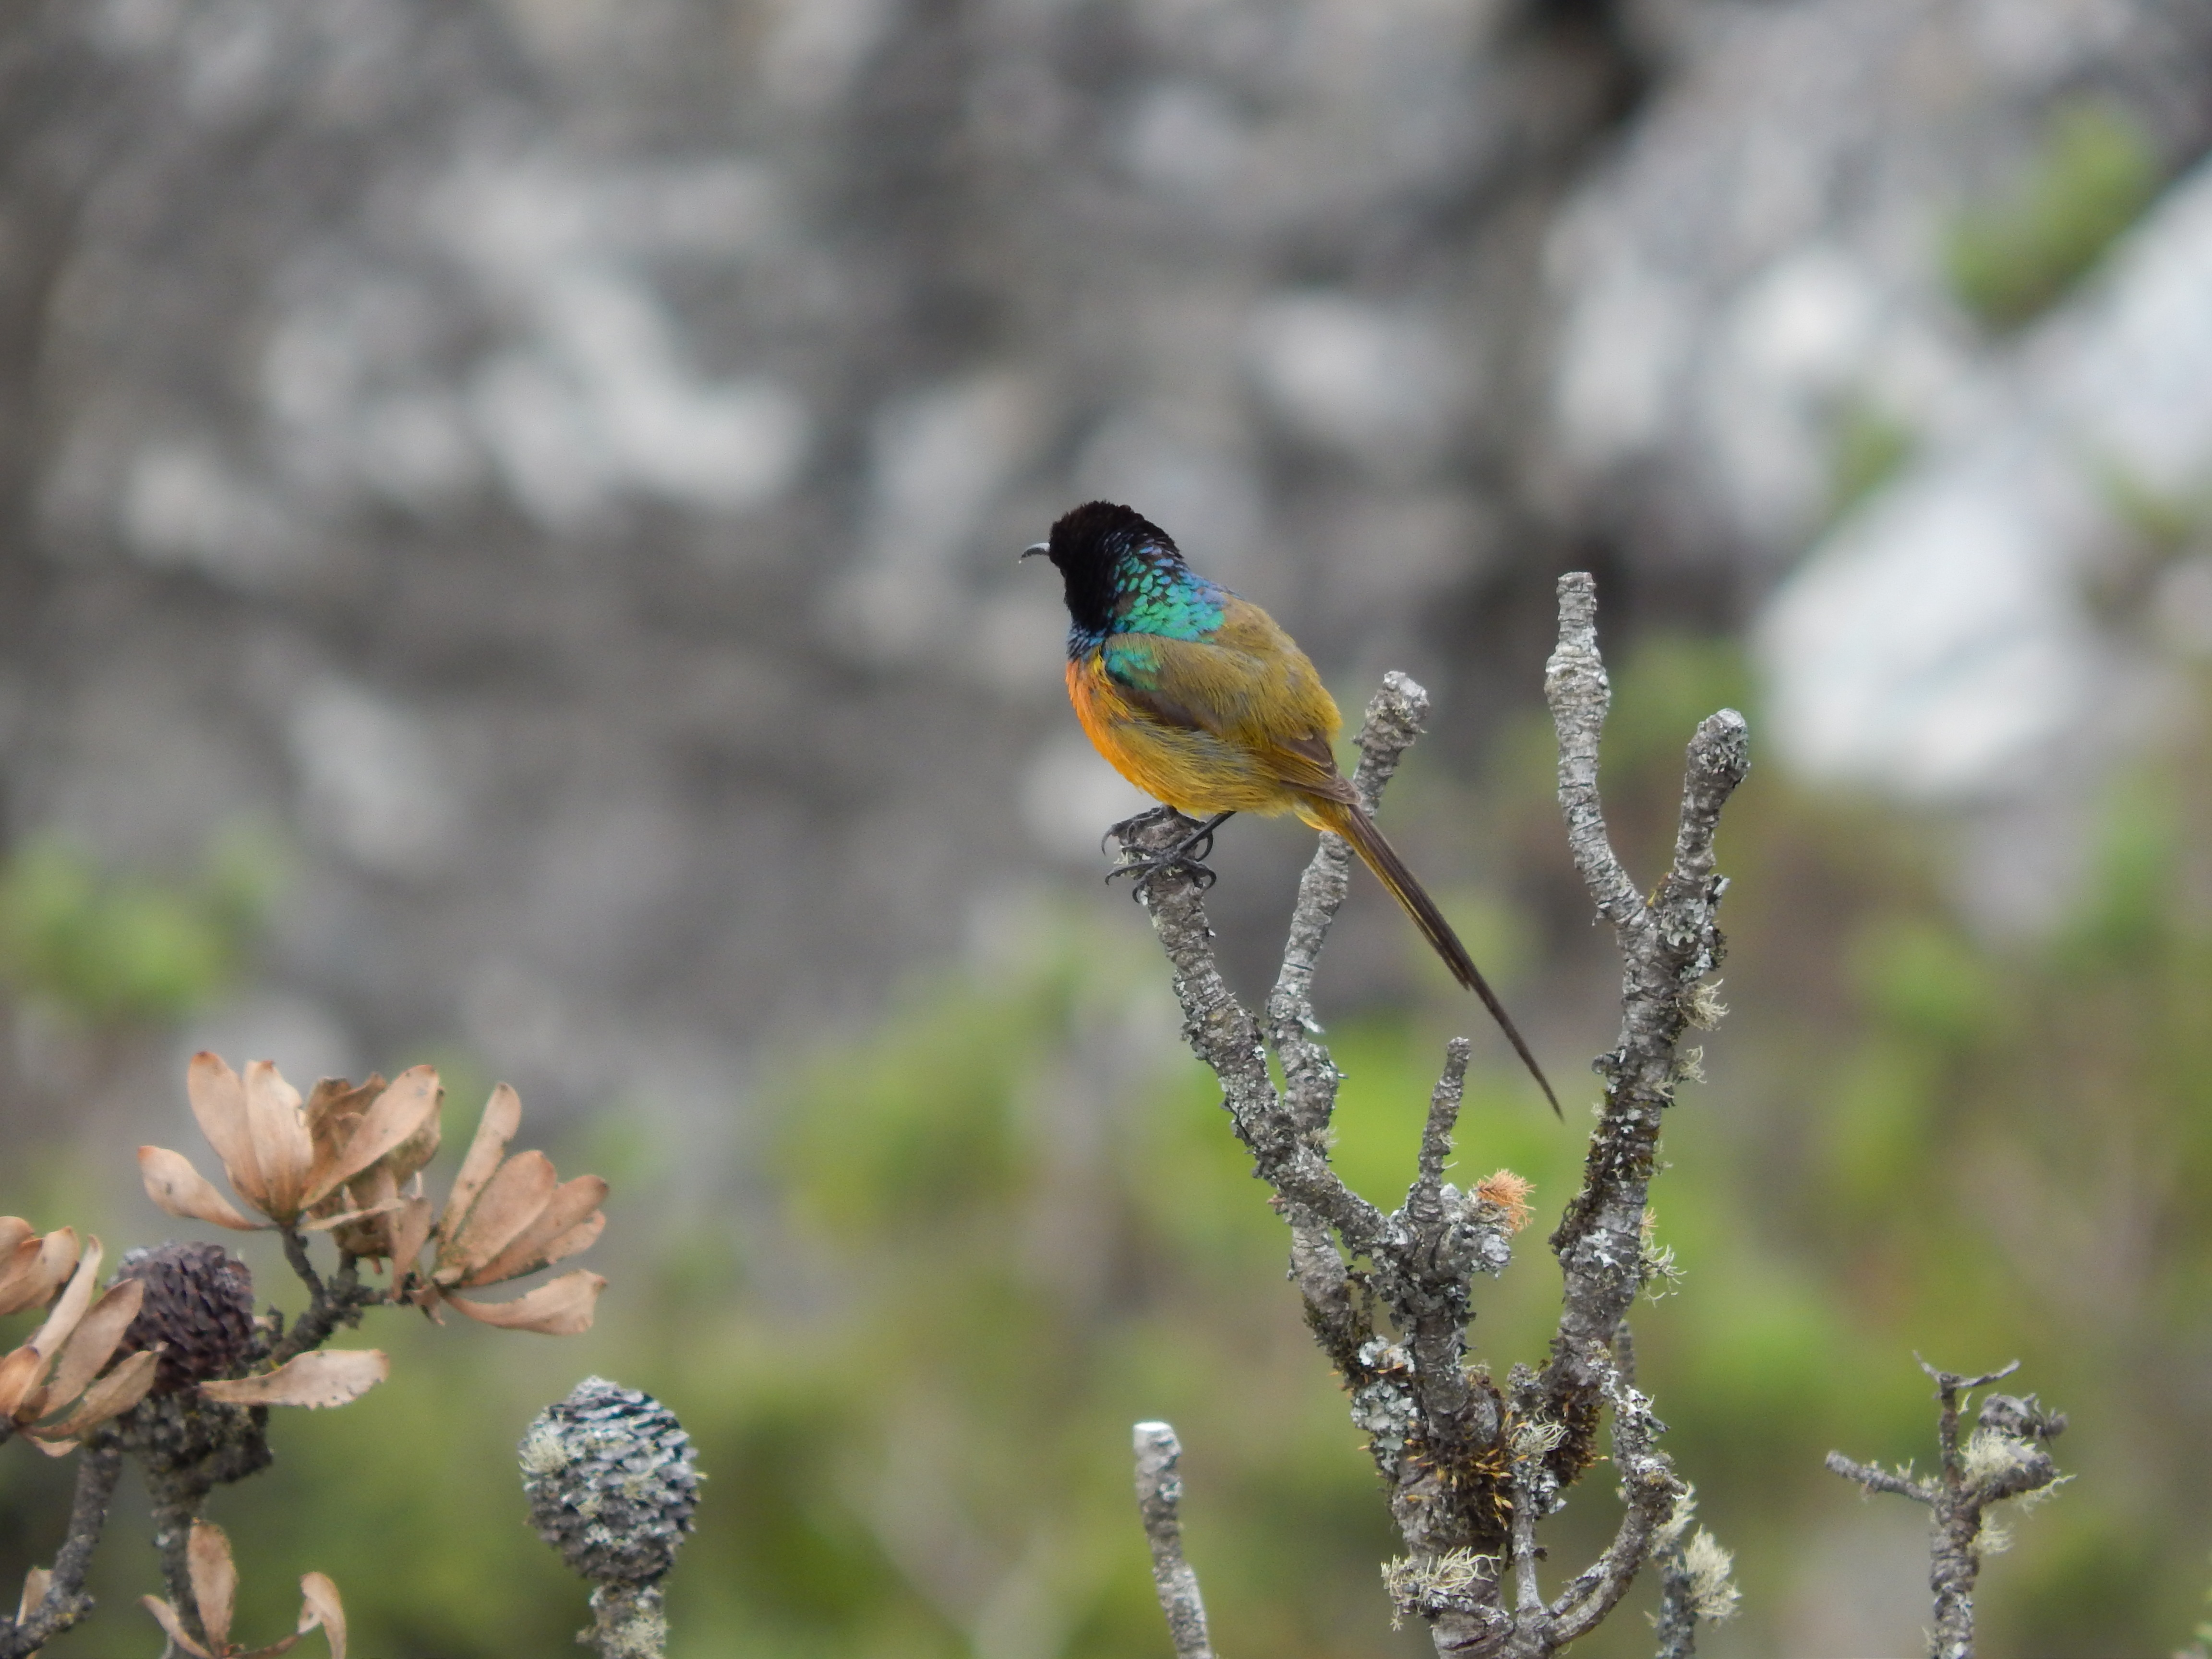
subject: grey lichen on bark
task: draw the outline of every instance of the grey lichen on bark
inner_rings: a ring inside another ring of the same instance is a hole
[[[1964,1395],[2007,1377],[2018,1369],[2018,1360],[1994,1372],[1970,1376],[1942,1371],[1922,1360],[1922,1368],[1936,1385],[1940,1468],[1930,1478],[1860,1463],[1836,1451],[1827,1454],[1828,1469],[1859,1485],[1864,1493],[1883,1492],[1923,1504],[1930,1508],[1930,1583],[1935,1616],[1928,1643],[1930,1659],[1972,1659],[1975,1647],[1974,1591],[1984,1553],[1994,1553],[2008,1540],[1988,1521],[1988,1511],[1999,1503],[2046,1495],[2063,1480],[2047,1447],[2068,1426],[2065,1414],[2044,1409],[2033,1396],[1988,1395],[1977,1415],[1975,1431],[1962,1443],[1958,1431]]]
[[[1214,1659],[1198,1580],[1183,1553],[1179,1512],[1182,1488],[1179,1469],[1181,1447],[1171,1426],[1164,1422],[1141,1422],[1133,1431],[1136,1488],[1140,1519],[1151,1549],[1156,1591],[1167,1623],[1177,1659]]]
[[[1560,639],[1546,683],[1559,744],[1559,794],[1574,861],[1623,955],[1623,1020],[1619,1044],[1596,1063],[1607,1087],[1581,1184],[1552,1240],[1565,1279],[1562,1311],[1544,1368],[1516,1367],[1505,1393],[1467,1358],[1474,1277],[1506,1267],[1521,1194],[1480,1183],[1466,1193],[1443,1179],[1463,1097],[1469,1044],[1451,1042],[1425,1126],[1416,1177],[1401,1207],[1387,1212],[1344,1184],[1328,1158],[1338,1077],[1311,1006],[1311,983],[1328,933],[1348,888],[1349,848],[1326,833],[1302,879],[1279,973],[1261,1022],[1234,997],[1217,969],[1200,878],[1179,867],[1148,877],[1139,891],[1170,963],[1189,1047],[1217,1075],[1232,1126],[1291,1229],[1290,1270],[1315,1336],[1350,1393],[1409,1555],[1384,1570],[1395,1609],[1427,1623],[1437,1652],[1477,1659],[1541,1659],[1595,1628],[1620,1602],[1685,1490],[1656,1443],[1661,1427],[1626,1372],[1626,1315],[1650,1273],[1643,1234],[1662,1119],[1686,1068],[1677,1048],[1723,949],[1714,915],[1727,884],[1714,872],[1713,837],[1723,807],[1747,769],[1746,722],[1731,709],[1705,720],[1691,741],[1674,860],[1648,901],[1628,876],[1608,841],[1596,781],[1598,744],[1610,693],[1595,641],[1594,585],[1577,574],[1560,580]],[[1625,1514],[1600,1558],[1548,1599],[1540,1588],[1535,1527],[1597,1458],[1597,1431],[1607,1406]],[[1406,675],[1391,673],[1366,709],[1355,782],[1370,811],[1421,726],[1428,695]],[[1175,815],[1152,815],[1122,828],[1121,856],[1133,861],[1173,848],[1193,827]],[[1269,1070],[1270,1047],[1285,1080],[1279,1089]]]

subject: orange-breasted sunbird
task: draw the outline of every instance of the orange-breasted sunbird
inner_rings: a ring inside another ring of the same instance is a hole
[[[1170,807],[1203,823],[1167,854],[1130,867],[1141,881],[1154,871],[1178,864],[1211,877],[1197,862],[1219,824],[1234,813],[1295,814],[1309,825],[1341,836],[1403,908],[1458,981],[1480,999],[1554,1108],[1559,1103],[1531,1051],[1443,914],[1370,817],[1332,752],[1343,718],[1309,659],[1263,609],[1193,571],[1169,535],[1126,506],[1096,501],[1071,509],[1023,557],[1045,554],[1061,573],[1070,620],[1066,681],[1078,719],[1098,751],[1127,781]]]

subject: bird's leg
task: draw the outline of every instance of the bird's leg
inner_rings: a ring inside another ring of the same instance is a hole
[[[1155,854],[1131,859],[1124,853],[1125,861],[1107,874],[1108,882],[1122,874],[1133,877],[1133,897],[1141,899],[1145,884],[1156,875],[1177,868],[1188,872],[1201,890],[1210,888],[1218,878],[1201,860],[1211,854],[1215,830],[1234,813],[1225,811],[1212,815],[1173,846]],[[1116,826],[1109,834],[1118,838],[1128,829],[1159,822],[1162,812],[1176,817],[1175,809],[1164,807],[1149,811]]]

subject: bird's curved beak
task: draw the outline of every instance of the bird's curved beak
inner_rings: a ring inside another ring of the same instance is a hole
[[[1026,547],[1018,557],[1017,562],[1024,561],[1031,556],[1048,554],[1049,544],[1044,541],[1041,541]]]

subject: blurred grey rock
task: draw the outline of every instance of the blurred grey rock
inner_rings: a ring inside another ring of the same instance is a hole
[[[1548,254],[1561,324],[1553,388],[1563,510],[1591,513],[1642,559],[1742,572],[1750,592],[1820,529],[1831,505],[1839,424],[1856,413],[1889,421],[1911,438],[1972,418],[1970,383],[1991,351],[1946,281],[1944,234],[1964,205],[2016,186],[2022,162],[2065,100],[2098,99],[2138,127],[2158,161],[2172,168],[2212,140],[2212,14],[2172,0],[1810,0],[1773,5],[1718,2],[1668,12],[1676,67],[1620,150],[1558,221]]]
[[[323,1013],[362,1062],[391,1068],[447,1043],[517,1083],[538,1113],[620,1099],[720,1122],[753,1046],[863,1016],[908,964],[945,952],[1007,884],[1076,877],[1126,790],[1080,752],[1060,688],[1058,593],[1012,554],[1087,494],[1124,495],[1173,528],[1200,564],[1261,598],[1339,677],[1402,665],[1449,691],[1449,600],[1513,577],[1499,550],[1540,346],[1524,322],[1547,209],[1619,107],[1633,69],[1603,17],[1531,5],[1401,0],[46,0],[0,22],[0,773],[9,835],[52,830],[125,867],[178,866],[234,821],[277,824],[294,852],[261,966],[267,995]],[[1274,905],[1297,838],[1253,830],[1224,926]]]
[[[2212,521],[2203,482],[2212,476],[2212,167],[2201,167],[2176,185],[2116,254],[2101,280],[1970,375],[1917,464],[1820,544],[1773,596],[1758,631],[1776,740],[1792,765],[1815,780],[1996,812],[2013,832],[1981,844],[1969,865],[1968,892],[1991,917],[2042,921],[2065,901],[2081,848],[2083,787],[2132,757],[2160,728],[2160,704],[2181,698],[2197,558],[2158,573],[2168,553],[2142,520],[2161,507],[2176,516],[2171,533],[2203,539]],[[2154,649],[2162,628],[2183,650]]]

